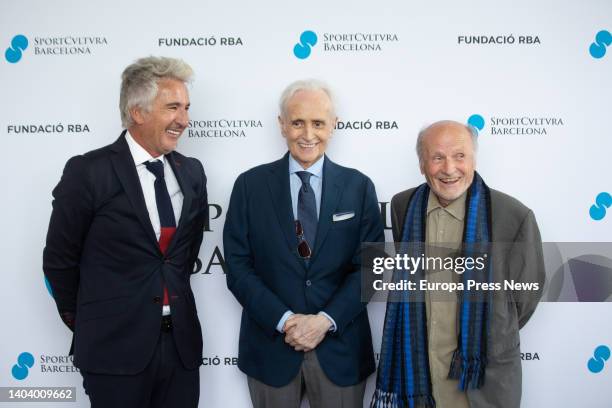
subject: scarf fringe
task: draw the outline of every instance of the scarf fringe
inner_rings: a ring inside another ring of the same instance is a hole
[[[393,392],[384,391],[380,389],[376,389],[374,393],[370,408],[417,408],[415,407],[424,408],[435,408],[435,401],[431,395],[423,395],[409,396],[405,395],[399,396],[397,393]]]
[[[470,358],[468,359],[463,357],[459,349],[454,352],[451,362],[448,378],[459,380],[458,388],[463,391],[470,389],[476,389],[480,388],[484,385],[485,375],[485,369],[487,364],[487,360],[485,356]]]

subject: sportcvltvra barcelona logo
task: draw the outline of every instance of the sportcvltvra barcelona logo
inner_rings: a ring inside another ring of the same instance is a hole
[[[587,365],[589,371],[595,374],[600,372],[604,370],[605,365],[606,361],[610,359],[611,353],[610,348],[605,345],[600,345],[595,349],[593,353],[593,357],[588,360]]]
[[[11,372],[13,377],[18,380],[24,380],[29,374],[29,369],[33,367],[34,363],[34,358],[32,354],[28,352],[24,352],[19,355],[17,359],[17,363],[13,366]]]
[[[295,45],[293,51],[294,55],[299,59],[305,59],[309,57],[311,53],[312,48],[317,44],[318,39],[317,34],[313,31],[308,30],[303,32],[300,36],[300,42]]]
[[[473,128],[478,132],[482,131],[485,125],[485,121],[483,117],[481,115],[477,114],[473,114],[468,118],[467,123],[469,125]]]
[[[597,33],[595,38],[595,42],[591,43],[589,50],[590,55],[594,58],[599,59],[604,57],[606,53],[608,47],[612,42],[612,34],[607,30],[602,30]]]
[[[27,38],[24,35],[20,34],[13,37],[10,47],[6,48],[5,55],[6,60],[10,63],[16,63],[20,61],[22,57],[24,51],[28,48],[29,42]]]
[[[592,205],[589,210],[589,214],[592,219],[596,221],[602,220],[605,216],[608,208],[612,207],[612,196],[607,192],[600,192],[595,199],[595,204]]]

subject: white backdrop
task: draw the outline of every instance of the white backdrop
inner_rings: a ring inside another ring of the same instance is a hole
[[[597,194],[612,192],[610,177],[610,110],[612,50],[598,59],[588,52],[598,32],[612,29],[612,3],[608,1],[439,1],[435,2],[377,1],[240,2],[182,1],[168,2],[140,0],[120,3],[28,0],[4,0],[0,6],[0,50],[10,49],[0,61],[2,159],[0,163],[5,192],[1,200],[2,226],[2,347],[0,353],[0,386],[77,386],[77,403],[38,403],[31,406],[89,407],[79,375],[66,360],[71,335],[60,320],[42,277],[41,256],[51,208],[51,193],[68,158],[115,141],[121,131],[118,104],[120,73],[128,64],[145,55],[181,57],[193,66],[197,78],[191,90],[193,127],[183,135],[178,151],[201,160],[207,172],[211,215],[221,214],[211,221],[200,255],[205,265],[219,261],[214,248],[222,249],[221,234],[233,181],[245,169],[279,158],[286,149],[276,123],[278,95],[294,79],[314,77],[326,80],[336,92],[340,119],[346,128],[336,130],[327,154],[339,164],[360,169],[374,180],[380,202],[387,204],[395,193],[422,182],[413,145],[419,128],[438,119],[466,120],[475,113],[483,117],[477,168],[490,186],[515,196],[535,212],[544,241],[612,241],[612,217],[594,220],[588,214]],[[597,345],[612,347],[611,303],[544,303],[521,333],[523,360],[523,407],[609,407],[612,403],[612,360],[597,374],[586,367]],[[205,365],[201,369],[201,407],[250,407],[245,376],[230,361],[237,353],[240,307],[226,287],[222,266],[212,264],[208,274],[193,275],[192,282],[203,327]],[[385,304],[369,305],[375,350],[379,350]],[[306,59],[297,58],[292,51],[305,30],[312,30],[318,38]],[[11,371],[23,351],[32,354],[35,361],[24,379],[17,379]],[[375,375],[369,379],[365,405],[369,404]],[[606,51],[605,34],[598,37],[598,49]]]

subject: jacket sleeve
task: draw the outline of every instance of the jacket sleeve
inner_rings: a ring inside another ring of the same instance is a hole
[[[362,301],[362,273],[372,277],[371,264],[367,259],[364,263],[362,258],[370,259],[376,251],[363,251],[363,243],[384,242],[384,229],[375,188],[370,178],[365,178],[365,185],[362,206],[362,217],[360,223],[360,243],[352,259],[352,271],[348,273],[341,285],[322,311],[326,313],[334,319],[337,329],[333,334],[340,336],[350,323],[366,308],[367,303]],[[363,284],[368,284],[369,279],[365,279]]]
[[[249,221],[247,187],[246,178],[243,173],[235,182],[226,216],[223,234],[224,252],[227,268],[227,285],[238,301],[243,307],[245,312],[271,337],[279,334],[276,327],[284,313],[289,309],[274,292],[269,289],[255,270],[248,229]]]
[[[391,201],[391,210],[392,232],[394,242],[401,242],[401,237],[400,235],[404,225],[400,225],[400,221],[403,217],[403,214],[400,214],[400,211],[405,210],[405,208],[400,208],[400,195],[398,194],[393,197]]]
[[[60,181],[53,191],[52,211],[43,256],[43,270],[46,278],[50,284],[53,297],[63,321],[73,331],[79,282],[81,251],[94,215],[92,186],[88,166],[88,160],[83,156],[75,156],[68,161]]]
[[[545,271],[542,244],[540,234],[534,214],[529,210],[523,220],[516,235],[510,252],[509,265],[509,277],[518,283],[531,284],[538,283],[538,290],[525,290],[513,292],[513,297],[516,304],[519,328],[523,327],[534,312],[541,297],[545,281]]]

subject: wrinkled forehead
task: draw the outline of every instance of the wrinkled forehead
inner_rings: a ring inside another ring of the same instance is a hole
[[[159,78],[156,83],[157,87],[157,96],[163,92],[170,94],[175,94],[179,93],[185,95],[189,95],[189,90],[187,84],[181,80],[170,77]]]
[[[287,102],[287,114],[295,114],[299,113],[302,114],[307,112],[312,114],[325,115],[331,114],[331,101],[327,93],[321,90],[298,90],[291,96]]]
[[[423,141],[423,148],[429,153],[442,153],[449,154],[458,152],[467,153],[473,153],[474,148],[471,134],[464,127],[452,125],[445,125],[443,126],[431,128],[424,136]]]

